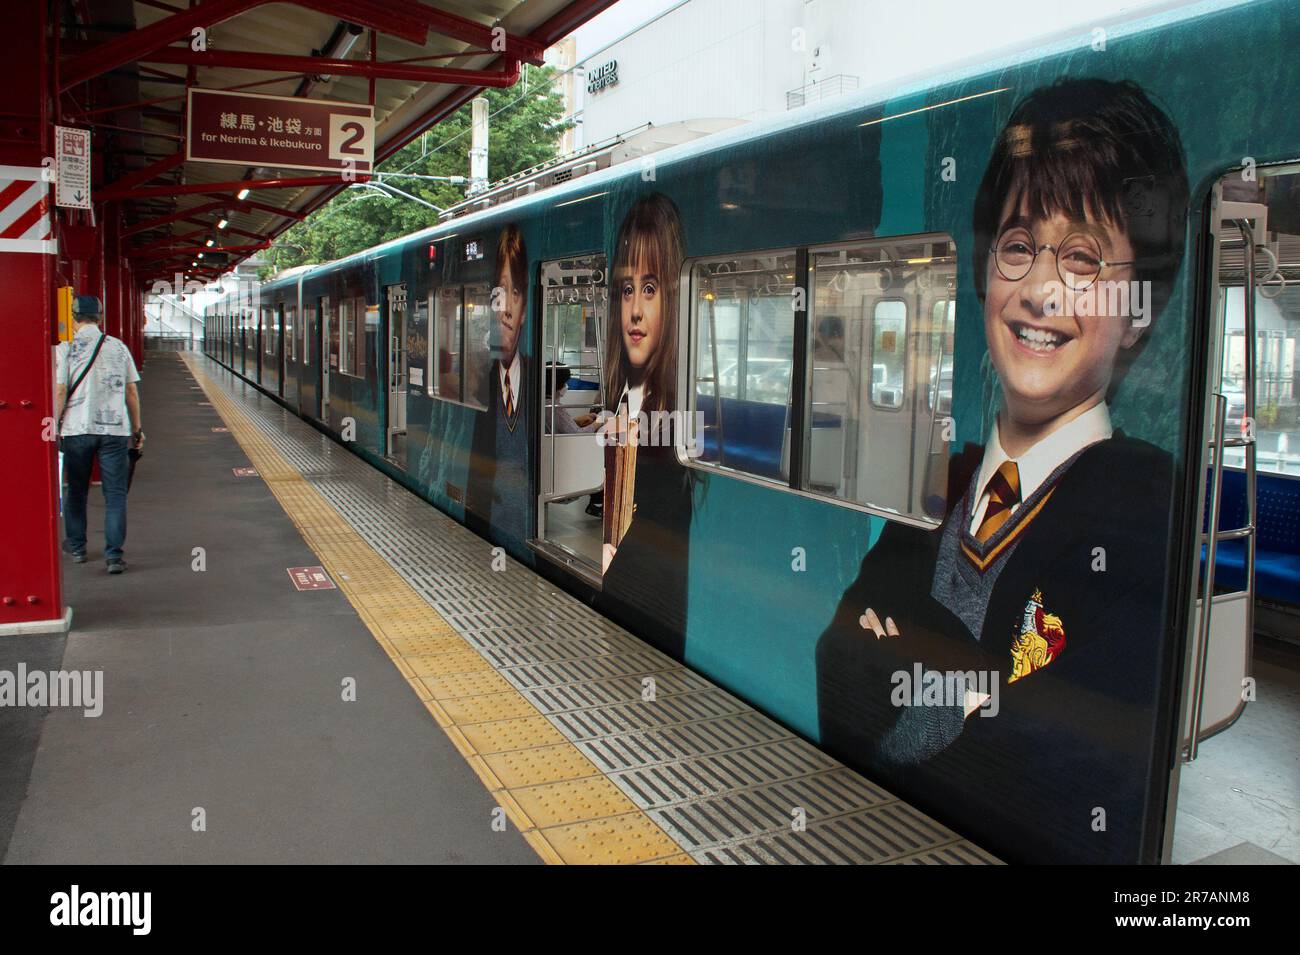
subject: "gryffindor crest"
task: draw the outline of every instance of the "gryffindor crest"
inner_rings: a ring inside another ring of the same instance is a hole
[[[1012,670],[1007,683],[1012,683],[1049,664],[1061,654],[1066,644],[1065,634],[1062,621],[1058,616],[1044,612],[1042,591],[1037,588],[1026,604],[1020,632],[1011,646]]]

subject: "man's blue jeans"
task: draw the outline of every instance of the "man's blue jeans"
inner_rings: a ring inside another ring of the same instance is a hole
[[[73,435],[62,438],[64,471],[68,486],[67,496],[64,502],[65,550],[74,553],[85,552],[87,543],[87,499],[94,457],[99,456],[102,489],[106,506],[105,525],[105,560],[122,558],[127,528],[127,500],[129,465],[127,436],[99,435]]]

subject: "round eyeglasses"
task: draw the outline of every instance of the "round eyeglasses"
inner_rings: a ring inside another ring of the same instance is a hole
[[[1108,267],[1134,264],[1136,260],[1114,262],[1106,260],[1096,239],[1087,233],[1075,232],[1068,235],[1057,245],[1046,243],[1039,245],[1030,231],[1022,227],[1013,227],[1003,232],[991,250],[999,274],[1008,281],[1020,281],[1030,272],[1038,255],[1046,250],[1055,254],[1058,274],[1066,287],[1074,291],[1084,291],[1096,281],[1102,269]]]

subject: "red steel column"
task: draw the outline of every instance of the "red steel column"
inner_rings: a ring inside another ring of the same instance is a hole
[[[0,633],[16,630],[20,624],[52,624],[65,614],[61,590],[56,443],[46,439],[47,421],[53,413],[54,269],[55,255],[0,248],[0,391],[0,445],[6,458],[0,477]],[[50,113],[53,82],[47,53],[52,43],[47,35],[46,2],[9,4],[5,12],[5,29],[0,32],[0,62],[6,63],[4,111],[0,118],[0,166],[39,168],[52,151],[53,134]]]

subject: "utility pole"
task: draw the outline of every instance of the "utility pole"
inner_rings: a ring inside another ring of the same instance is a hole
[[[466,195],[471,197],[486,190],[488,182],[488,154],[489,104],[487,98],[479,96],[472,101],[472,144],[469,152],[470,168],[470,179]]]

